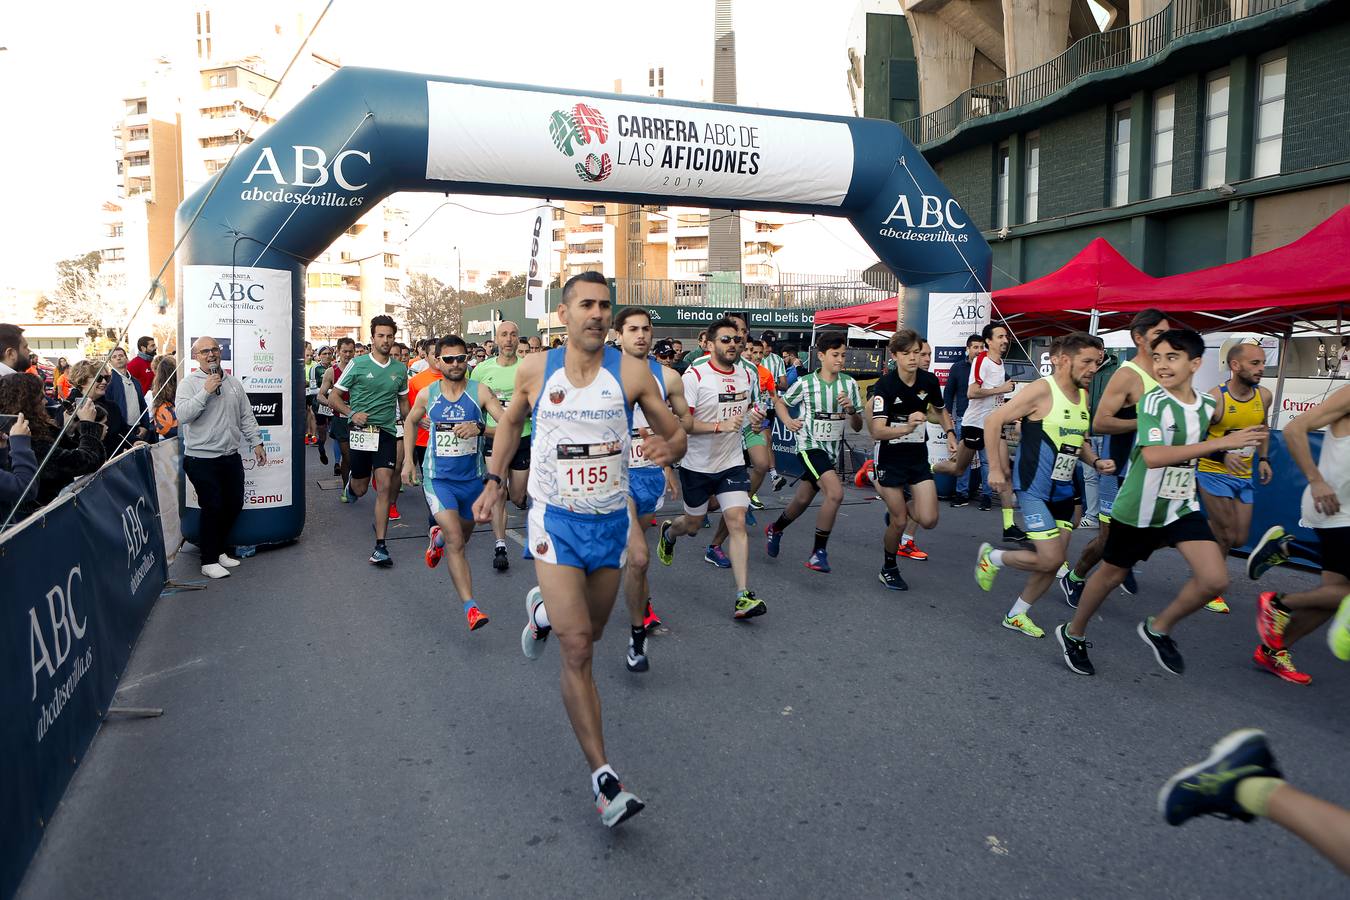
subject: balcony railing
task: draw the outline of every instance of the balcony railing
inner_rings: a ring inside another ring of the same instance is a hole
[[[969,121],[1044,100],[1063,90],[1083,76],[1146,60],[1166,50],[1175,40],[1276,9],[1299,0],[1173,0],[1165,9],[1139,22],[1084,37],[1059,56],[1042,65],[1002,80],[974,86],[940,109],[900,124],[908,137],[919,146],[942,139]]]
[[[696,276],[670,280],[625,278],[613,279],[617,306],[640,305],[647,306],[715,304],[751,309],[818,309],[845,306],[885,299],[897,294],[899,286],[892,276],[875,285],[862,281],[862,273],[852,272],[842,275],[813,275],[782,272],[776,280],[771,274],[763,283],[724,282]]]

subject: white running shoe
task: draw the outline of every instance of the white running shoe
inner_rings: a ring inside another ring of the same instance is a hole
[[[218,579],[227,577],[231,574],[225,567],[217,563],[210,563],[201,567],[202,574],[213,579]]]
[[[542,594],[537,586],[529,591],[526,596],[527,616],[527,624],[522,631],[521,638],[522,651],[525,657],[532,660],[539,658],[543,651],[545,643],[552,629],[547,627],[541,628],[536,624],[535,611],[543,602]]]

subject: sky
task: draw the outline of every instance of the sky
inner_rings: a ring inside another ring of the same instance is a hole
[[[123,98],[134,94],[158,55],[167,54],[193,25],[195,4],[186,0],[129,0],[118,3],[58,2],[31,4],[7,3],[0,7],[0,95],[5,96],[10,134],[0,144],[0,170],[9,176],[0,224],[0,287],[45,288],[53,281],[55,262],[102,246],[100,204],[114,197],[112,126],[120,120]],[[347,64],[587,90],[612,91],[616,78],[632,79],[652,65],[665,65],[669,83],[711,78],[713,0],[592,4],[527,1],[486,3],[334,0],[310,46]],[[858,0],[736,0],[739,105],[845,115],[851,114],[845,79],[847,29]],[[421,229],[404,250],[409,265],[453,266],[460,255],[464,268],[523,270],[527,259],[528,214],[536,201],[521,198],[451,197],[404,194],[393,199]],[[844,219],[817,218],[788,226],[779,263],[784,272],[826,274],[864,268],[877,259]],[[328,0],[278,0],[317,16]]]

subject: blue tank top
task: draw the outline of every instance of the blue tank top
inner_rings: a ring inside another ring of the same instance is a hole
[[[476,401],[478,382],[466,380],[464,393],[456,400],[451,400],[441,392],[442,382],[438,380],[425,388],[428,397],[426,421],[429,434],[427,450],[423,460],[424,478],[442,480],[480,480],[484,473],[481,435],[465,439],[454,436],[453,428],[458,423],[483,421],[483,412]]]
[[[632,411],[623,392],[621,373],[622,351],[608,346],[603,351],[602,364],[591,383],[583,387],[574,386],[567,377],[564,365],[566,349],[562,347],[547,352],[542,386],[534,406],[529,494],[533,502],[580,513],[601,515],[627,509],[628,473]]]

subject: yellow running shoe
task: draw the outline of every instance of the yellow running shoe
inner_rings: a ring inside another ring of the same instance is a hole
[[[981,589],[987,592],[991,590],[995,578],[999,570],[998,566],[994,565],[990,557],[993,547],[987,541],[980,546],[975,569],[975,577]]]
[[[1003,627],[1012,630],[1018,631],[1032,638],[1044,638],[1045,632],[1032,621],[1027,614],[1023,613],[1013,617],[1005,616],[1002,622]]]
[[[1328,641],[1330,648],[1335,656],[1342,661],[1350,661],[1350,595],[1347,595],[1342,601],[1331,625],[1328,635]]]
[[[1230,614],[1230,609],[1223,597],[1217,597],[1206,604],[1205,609],[1212,612],[1222,614]]]

